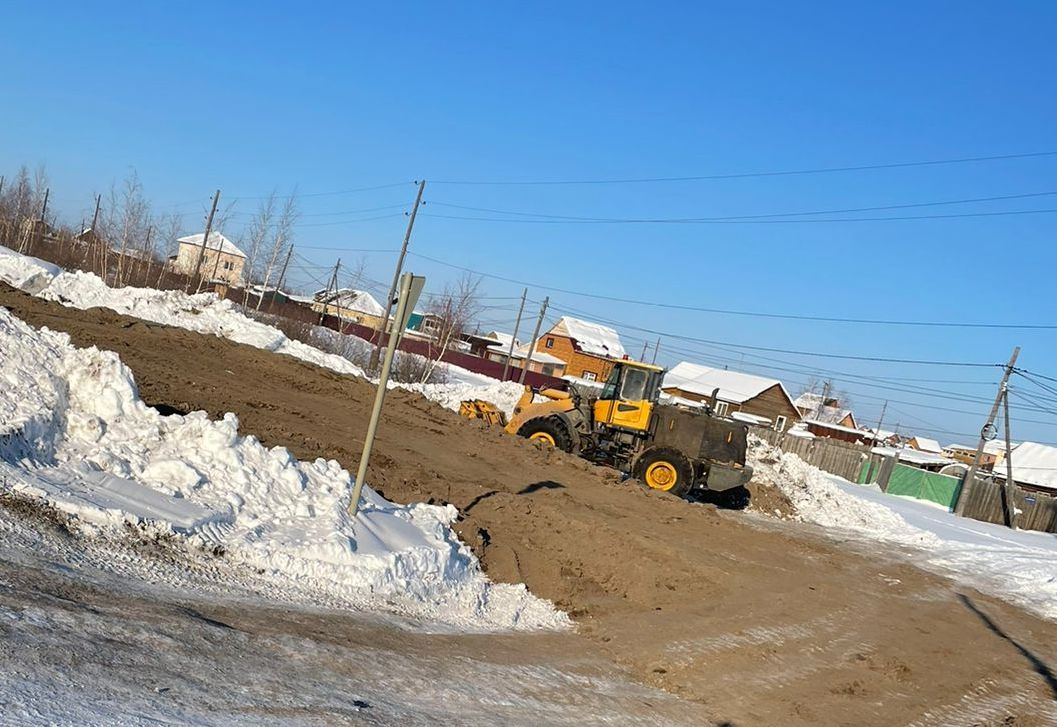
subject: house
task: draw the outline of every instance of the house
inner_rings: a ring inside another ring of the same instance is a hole
[[[371,328],[378,328],[382,322],[385,313],[384,309],[369,292],[349,288],[340,288],[336,290],[327,289],[314,292],[312,299],[311,308],[315,311],[355,322]]]
[[[806,418],[801,421],[804,428],[811,434],[817,437],[826,437],[852,443],[870,443],[873,439],[873,433],[852,427],[811,418]]]
[[[782,383],[775,379],[722,369],[713,368],[688,362],[681,362],[666,373],[661,388],[664,393],[682,399],[698,402],[707,402],[718,388],[716,414],[726,416],[738,413],[760,418],[752,422],[758,424],[763,420],[769,421],[771,427],[778,431],[784,431],[800,419],[800,415],[792,399]]]
[[[603,381],[608,378],[614,359],[625,359],[627,355],[615,330],[606,326],[564,316],[534,343],[534,350],[553,356],[566,363],[565,374],[589,381]]]
[[[951,444],[943,448],[943,454],[950,458],[965,464],[972,464],[975,458],[976,451],[976,447],[972,446],[956,444]],[[999,459],[999,452],[988,452],[985,446],[985,450],[981,453],[980,466],[982,469],[991,470]]]
[[[928,452],[934,454],[943,454],[943,449],[937,440],[918,436],[914,436],[909,440],[908,445],[911,448],[923,452]]]
[[[833,424],[854,429],[859,429],[851,410],[841,407],[839,400],[835,398],[822,396],[813,392],[805,392],[796,398],[794,403],[801,417],[823,423]]]
[[[1046,492],[1050,493],[1057,492],[1057,448],[1035,442],[1022,442],[1012,449],[1011,462],[1014,482],[1025,490]],[[1002,466],[996,466],[993,471],[995,478],[1004,481],[1007,476],[1008,462]]]
[[[177,254],[169,259],[173,270],[188,275],[194,275],[197,267],[198,274],[207,279],[215,280],[235,285],[241,285],[246,256],[242,251],[223,235],[216,231],[212,231],[203,251],[204,232],[179,238]],[[202,262],[199,267],[199,256]]]
[[[899,462],[923,470],[937,472],[947,465],[953,464],[954,460],[941,454],[918,450],[908,447],[874,447],[871,452],[887,457],[896,456]]]

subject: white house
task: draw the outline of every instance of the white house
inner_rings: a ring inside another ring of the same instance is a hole
[[[208,241],[203,249],[204,232],[184,237],[178,239],[178,252],[170,260],[171,266],[175,271],[194,276],[197,267],[198,274],[205,279],[219,281],[234,285],[241,285],[246,255],[220,232],[211,230]]]
[[[686,400],[701,402],[709,399],[718,388],[716,412],[721,417],[741,412],[740,420],[758,424],[768,421],[777,431],[783,431],[799,420],[800,414],[784,385],[777,379],[700,365],[688,362],[681,362],[668,371],[662,383],[662,389],[666,394]]]

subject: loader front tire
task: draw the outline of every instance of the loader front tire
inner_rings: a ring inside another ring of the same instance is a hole
[[[518,435],[548,445],[566,452],[572,452],[572,438],[564,422],[553,416],[532,419],[525,423],[518,431]]]
[[[649,488],[666,492],[681,497],[687,495],[692,488],[694,477],[693,466],[686,456],[676,449],[664,447],[654,447],[643,453],[635,464],[634,476]]]

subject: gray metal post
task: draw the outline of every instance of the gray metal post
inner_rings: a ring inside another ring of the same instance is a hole
[[[412,273],[405,273],[399,281],[399,296],[396,313],[393,322],[379,377],[378,386],[359,463],[349,508],[350,512],[355,519],[379,422],[393,360],[402,330],[407,307],[414,304],[409,300],[413,277]]]
[[[1000,385],[986,423],[981,432],[974,458],[966,474],[961,487],[958,492],[958,498],[955,504],[954,512],[959,515],[963,515],[968,500],[968,496],[975,484],[975,474],[980,465],[985,444],[989,439],[986,434],[993,429],[994,421],[1011,373],[1019,354],[1020,347],[1016,346],[1013,351],[1010,359],[1005,368]]]
[[[527,297],[527,286],[523,291],[515,325],[508,352],[505,361],[501,378],[502,382],[506,380],[515,346]]]
[[[525,378],[532,359],[539,333],[549,302],[549,297],[545,297],[539,313],[532,338],[528,345],[529,347],[527,355],[519,377],[519,383],[524,384]]]
[[[370,359],[369,370],[373,372],[377,365],[385,328],[388,323],[388,319],[392,309],[393,300],[396,293],[417,213],[420,206],[426,182],[425,180],[420,180],[415,201],[412,208],[395,269],[391,286],[386,300],[384,314],[379,326],[376,344]]]

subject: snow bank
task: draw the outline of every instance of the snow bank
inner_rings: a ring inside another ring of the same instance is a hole
[[[173,534],[189,547],[223,551],[224,561],[270,575],[280,593],[288,586],[325,600],[361,607],[383,607],[418,617],[477,628],[532,628],[565,626],[567,618],[520,586],[490,584],[470,551],[458,541],[449,526],[457,514],[453,506],[393,505],[365,487],[365,504],[355,521],[347,513],[352,484],[350,476],[336,461],[298,462],[285,448],[265,448],[254,437],[240,437],[234,414],[213,422],[203,412],[165,417],[142,402],[130,372],[113,352],[73,348],[65,334],[34,329],[0,308],[0,367],[4,382],[0,395],[0,463],[16,476],[4,479],[8,486],[44,499],[89,526],[120,535],[126,522],[142,522]]]
[[[45,299],[80,309],[103,307],[127,315],[162,324],[220,337],[240,343],[294,357],[340,373],[365,377],[365,372],[347,359],[291,339],[278,329],[247,317],[232,302],[209,293],[190,295],[183,292],[129,287],[112,289],[96,275],[82,271],[66,272],[52,264],[0,247],[0,280]],[[439,367],[451,384],[391,384],[396,387],[415,391],[449,409],[457,410],[462,399],[484,399],[510,413],[524,388],[509,382],[505,383],[443,362]],[[324,328],[316,328],[319,334],[355,346],[361,341]],[[415,356],[400,351],[399,356]],[[370,345],[362,341],[362,348],[366,349]]]
[[[856,485],[805,463],[794,454],[785,453],[755,437],[750,437],[749,460],[754,469],[754,481],[773,486],[788,497],[796,509],[794,519],[816,524],[845,535],[904,546],[910,560],[915,564],[1024,606],[1048,618],[1057,619],[1057,539],[1050,534],[1026,531],[1013,531],[1001,526],[959,517],[933,504],[887,495],[874,486]]]

